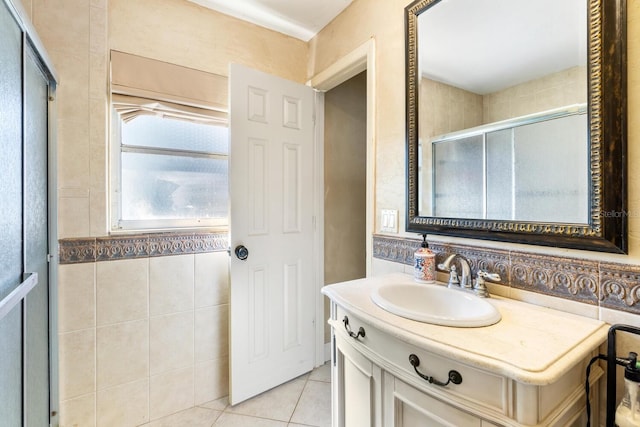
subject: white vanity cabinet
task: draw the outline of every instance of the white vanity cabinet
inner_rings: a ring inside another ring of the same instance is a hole
[[[333,418],[332,426],[368,426],[381,425],[379,421],[373,422],[377,417],[375,411],[380,411],[380,390],[381,372],[380,368],[365,357],[347,343],[336,337],[334,352],[336,358],[332,373],[332,393],[334,410],[332,414]]]
[[[402,427],[447,426],[451,427],[528,426],[548,426],[558,427],[586,425],[584,383],[586,366],[606,337],[608,325],[592,319],[584,319],[583,328],[580,317],[510,300],[495,301],[503,317],[499,324],[484,328],[451,328],[424,324],[393,316],[370,302],[369,293],[373,286],[381,283],[380,279],[365,279],[326,287],[322,291],[331,298],[333,427]],[[439,386],[420,377],[415,369],[426,376],[445,383],[451,370],[463,377],[461,383]],[[591,374],[591,401],[598,402],[598,381],[604,372],[595,364]],[[529,349],[547,343],[537,354],[527,356]],[[409,360],[410,354],[419,358],[419,365],[414,369]],[[552,332],[564,326],[572,328],[567,334]],[[592,406],[593,419],[598,419],[597,403]],[[540,322],[539,315],[547,316],[547,321]],[[358,335],[361,327],[365,336]],[[347,317],[347,328],[342,320]]]
[[[459,409],[454,406],[433,397],[411,386],[399,379],[387,374],[388,387],[385,388],[385,395],[383,401],[385,418],[382,425],[389,426],[418,427],[432,426],[437,427],[470,426],[478,427],[485,426],[495,426],[495,424],[488,423],[477,416]]]

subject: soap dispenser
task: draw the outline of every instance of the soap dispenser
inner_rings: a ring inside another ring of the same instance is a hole
[[[615,425],[619,427],[635,427],[640,426],[640,370],[637,365],[637,352],[629,352],[629,364],[625,367],[624,376],[624,396],[616,410],[615,417]]]
[[[414,280],[421,283],[435,283],[436,274],[435,265],[435,253],[429,249],[426,240],[426,234],[422,234],[423,240],[420,248],[417,249],[414,254]]]

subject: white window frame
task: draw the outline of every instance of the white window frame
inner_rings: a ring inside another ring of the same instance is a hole
[[[224,218],[165,219],[145,220],[122,220],[122,201],[121,197],[122,179],[121,156],[122,152],[140,152],[152,154],[158,154],[207,158],[228,159],[230,155],[204,153],[185,150],[164,149],[133,146],[123,146],[121,137],[122,121],[112,105],[110,105],[111,130],[110,135],[111,157],[110,226],[111,233],[151,232],[156,231],[172,232],[170,231],[213,229],[217,231],[227,231],[229,226],[229,214]]]

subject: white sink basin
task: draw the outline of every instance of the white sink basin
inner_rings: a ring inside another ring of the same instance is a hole
[[[479,327],[493,325],[501,320],[501,313],[487,300],[461,290],[450,289],[440,285],[412,284],[393,284],[381,286],[372,293],[371,298],[379,306],[390,313],[413,320],[437,325],[461,327]]]

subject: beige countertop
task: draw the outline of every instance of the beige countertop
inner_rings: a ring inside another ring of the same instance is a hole
[[[487,300],[501,312],[502,320],[492,326],[469,328],[441,326],[418,322],[394,315],[377,306],[371,299],[371,292],[379,286],[396,283],[415,283],[411,275],[397,273],[339,283],[323,287],[322,292],[338,305],[380,330],[408,343],[473,366],[503,375],[524,383],[543,385],[555,382],[565,372],[579,363],[606,340],[609,325],[601,321],[510,299],[493,296]]]

